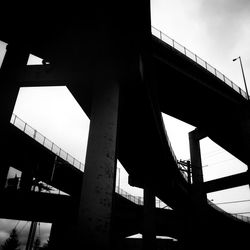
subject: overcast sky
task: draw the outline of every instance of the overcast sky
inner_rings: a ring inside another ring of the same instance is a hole
[[[232,62],[233,58],[241,55],[246,77],[246,81],[250,80],[250,0],[176,0],[172,1],[168,0],[151,0],[152,25],[168,35],[183,45],[222,72],[244,90],[243,80],[239,61]],[[78,159],[84,162],[89,122],[82,110],[79,107],[66,88],[55,88],[51,87],[49,91],[41,90],[37,88],[27,89],[21,88],[15,111],[18,115],[36,129]],[[216,178],[231,174],[238,173],[246,170],[246,166],[219,147],[213,144],[208,138],[201,142],[205,180]],[[188,137],[188,133],[193,127],[164,115],[164,119],[170,139],[178,159],[189,159]],[[218,192],[209,196],[217,202],[235,200],[250,199],[249,190],[249,186],[244,186],[239,188],[225,191]],[[241,207],[236,204],[229,206],[224,205],[224,208],[233,212],[237,212],[250,211],[250,207],[249,203],[241,203]],[[122,168],[121,171],[121,187],[135,194],[142,194],[142,192],[135,191],[127,185],[127,176]],[[0,50],[0,57],[2,52],[4,50]],[[61,124],[65,124],[64,128]]]
[[[244,86],[239,61],[232,62],[233,58],[241,56],[246,76],[246,80],[250,79],[250,16],[250,1],[246,0],[179,0],[172,1],[168,0],[152,0],[151,5],[152,25],[158,28],[195,53],[219,70],[244,90]]]

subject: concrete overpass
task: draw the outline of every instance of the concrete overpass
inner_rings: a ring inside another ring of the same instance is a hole
[[[75,210],[79,201],[79,191],[81,184],[83,172],[61,159],[55,161],[55,149],[57,146],[51,142],[42,135],[19,118],[13,115],[11,120],[16,127],[12,126],[11,141],[13,142],[12,155],[11,159],[13,159],[12,165],[22,171],[20,190],[3,190],[1,194],[2,200],[2,205],[0,211],[1,217],[23,220],[27,220],[49,222],[53,222],[51,237],[51,245],[61,241],[59,240],[65,232],[65,228],[70,221],[75,217]],[[112,217],[113,225],[113,237],[119,247],[123,244],[124,237],[138,233],[143,233],[143,206],[135,204],[119,195],[119,193],[114,196]],[[157,208],[154,213],[156,217],[155,226],[155,231],[157,235],[168,236],[176,238],[181,242],[185,238],[190,226],[189,215],[176,211]],[[228,224],[229,228],[234,228],[234,237],[236,237],[235,231],[241,231],[246,227],[245,223],[239,221],[224,212],[213,209],[214,204],[210,212],[203,216],[209,216],[209,228],[214,227],[214,221],[210,222],[211,218],[216,218],[216,224],[220,225],[219,229],[213,229],[214,238],[217,234],[222,240],[221,229],[228,236],[225,229],[222,225]],[[34,177],[40,181],[47,183],[69,194],[71,196],[44,193],[30,192],[32,183],[30,179]],[[20,154],[20,148],[26,148],[26,154]],[[22,204],[18,210],[16,210],[16,204]],[[65,159],[73,163],[68,155]],[[59,156],[61,150],[56,150]],[[201,220],[208,221],[205,217]],[[61,153],[61,158],[65,155]],[[68,220],[64,220],[67,216]]]
[[[217,218],[217,212],[206,205],[199,171],[194,176],[194,185],[190,196],[190,187],[180,173],[172,153],[161,116],[162,111],[196,126],[199,130],[191,135],[191,153],[193,166],[199,167],[199,140],[204,136],[208,136],[242,161],[248,164],[248,103],[243,97],[206,70],[151,35],[150,12],[150,1],[127,1],[122,4],[110,0],[96,7],[96,3],[85,3],[84,7],[71,4],[60,4],[60,12],[42,5],[39,12],[30,7],[21,12],[9,7],[4,8],[8,16],[2,15],[0,21],[5,24],[10,16],[15,16],[16,22],[10,22],[1,29],[0,39],[8,43],[7,53],[1,71],[0,81],[2,82],[1,106],[5,108],[1,112],[1,137],[5,146],[2,154],[1,183],[6,175],[6,168],[10,165],[12,145],[8,139],[11,132],[9,122],[17,93],[20,86],[67,85],[91,121],[86,162],[85,178],[79,191],[80,195],[79,205],[76,209],[77,219],[71,221],[69,241],[64,244],[80,248],[90,244],[93,249],[110,249],[111,219],[116,161],[117,157],[130,174],[133,184],[145,189],[144,236],[145,249],[153,249],[155,232],[152,225],[153,196],[157,196],[179,213],[191,218],[191,229],[185,239],[186,246],[200,248],[205,240],[211,248],[215,244],[239,245],[238,231],[233,226],[228,230],[228,220],[220,220],[221,213]],[[51,63],[38,67],[32,67],[25,65],[30,52]],[[227,239],[218,237],[208,229],[212,222],[227,234]],[[28,23],[36,19],[35,29]],[[246,237],[241,237],[241,242],[244,247]],[[243,225],[241,232],[244,236],[246,231]],[[196,108],[198,103],[202,110]],[[167,84],[173,80],[175,84]]]

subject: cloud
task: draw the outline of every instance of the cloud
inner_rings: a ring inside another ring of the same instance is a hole
[[[206,30],[207,36],[212,38],[210,40],[213,46],[216,44],[224,50],[230,48],[231,50],[236,47],[239,42],[240,42],[246,31],[245,27],[249,25],[250,21],[250,1],[246,0],[211,0],[209,1],[205,0],[201,0],[199,8],[199,12],[201,20],[203,26]]]
[[[0,231],[0,245],[9,237],[9,233],[5,231]]]
[[[19,240],[21,244],[21,249],[25,249],[25,247],[30,227],[30,222],[25,221],[21,221],[5,219],[0,219],[0,245],[8,238],[12,229],[16,227],[18,235]],[[34,237],[40,237],[41,242],[41,246],[42,245],[48,241],[50,235],[51,223],[38,223],[37,227],[36,236]]]

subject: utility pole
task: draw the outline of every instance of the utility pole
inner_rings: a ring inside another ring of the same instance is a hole
[[[118,187],[120,193],[120,168],[117,168],[118,172]]]
[[[191,181],[191,166],[190,161],[187,161],[187,173],[188,183],[191,184],[192,184]]]
[[[34,242],[36,231],[37,226],[37,222],[33,221],[31,221],[31,225],[30,228],[27,242],[26,247],[26,249],[24,250],[32,250]]]

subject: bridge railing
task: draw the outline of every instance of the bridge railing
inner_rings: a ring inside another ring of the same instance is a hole
[[[217,69],[212,66],[206,61],[201,58],[194,53],[189,50],[184,46],[180,44],[170,37],[156,28],[152,26],[151,29],[152,35],[153,35],[169,45],[183,54],[194,61],[201,66],[210,72],[221,80],[236,91],[237,92],[246,99],[247,99],[247,93],[244,91],[238,86]]]
[[[207,200],[208,204],[214,208],[215,209],[222,213],[226,214],[226,215],[235,217],[236,218],[245,222],[250,223],[250,217],[237,214],[229,213],[228,213],[224,210],[219,207],[211,201],[209,200]]]
[[[176,156],[172,146],[171,143],[171,142],[168,136],[165,126],[164,127],[164,131],[165,135],[168,145],[169,148],[173,158],[176,163],[176,166],[177,164],[179,171],[180,169],[180,172],[187,182],[188,182],[188,177],[186,169],[183,169],[182,165],[180,164],[179,163],[179,162]],[[164,125],[164,122],[163,123]]]
[[[84,164],[79,161],[56,145],[51,141],[44,136],[21,119],[14,114],[12,114],[11,120],[10,122],[15,126],[31,137],[35,140],[54,153],[69,163],[82,171],[84,170]],[[135,204],[142,205],[144,204],[143,199],[143,197],[131,195],[131,194],[116,186],[116,187],[115,191],[122,196],[127,199],[135,203]],[[159,199],[156,199],[156,208],[172,209],[169,207]],[[250,223],[250,218],[246,216],[235,214],[231,214],[235,217],[239,219],[247,222]],[[208,203],[216,209],[224,213],[228,214],[223,210],[210,201],[208,199]],[[177,160],[171,146],[168,136],[167,135],[167,139],[172,153],[177,163]]]
[[[143,198],[141,197],[132,195],[124,190],[117,186],[116,185],[115,191],[122,196],[127,199],[138,205],[143,205]]]
[[[117,186],[116,185],[116,190],[115,188],[116,193],[120,194],[120,195],[129,200],[138,205],[142,205],[144,204],[143,197],[137,196],[132,195],[124,190]],[[156,208],[170,209],[172,209],[168,206],[163,202],[159,199],[157,197],[156,201],[155,206],[156,204]]]
[[[75,158],[59,147],[36,130],[29,125],[16,115],[13,112],[10,122],[19,129],[28,135],[48,149],[61,158],[66,161],[73,166],[81,170],[82,172],[84,169],[84,164],[79,161]],[[131,194],[116,186],[116,192],[125,198],[139,205],[143,205],[143,197],[131,195]],[[162,208],[164,206],[165,208],[169,208],[161,200],[157,199],[156,202],[156,207]]]
[[[239,219],[248,223],[250,223],[250,217],[241,215],[239,214],[232,214],[233,216]]]
[[[84,170],[84,164],[59,147],[54,143],[40,133],[25,122],[13,113],[10,122],[15,126],[28,135],[38,142],[51,151],[58,156],[72,165],[82,171]]]

